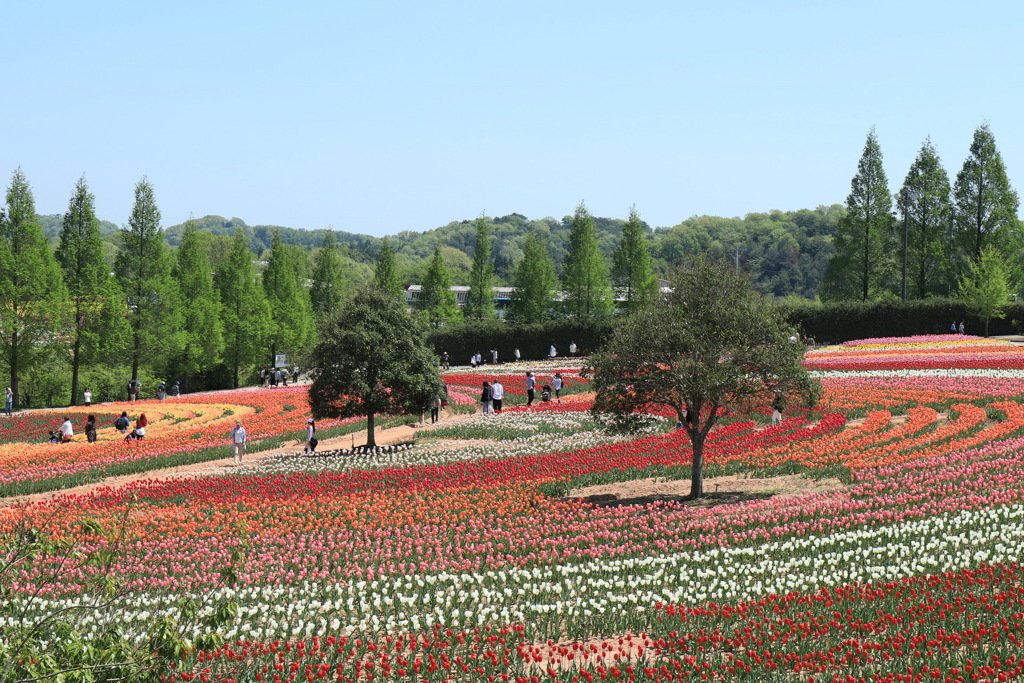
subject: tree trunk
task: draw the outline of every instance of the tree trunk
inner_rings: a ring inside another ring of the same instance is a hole
[[[376,448],[374,429],[375,427],[375,416],[372,411],[367,413],[367,433],[366,448]]]
[[[140,333],[136,330],[133,335],[132,373],[131,374],[131,379],[136,380],[138,379],[138,372],[140,364],[140,348],[141,344]]]
[[[10,373],[10,379],[13,396],[13,410],[20,410],[20,395],[18,371],[18,334],[16,331],[12,333],[12,339]]]
[[[691,435],[693,454],[690,498],[699,498],[703,496],[703,457],[704,437],[698,434],[697,436]]]
[[[79,379],[80,353],[81,341],[80,330],[76,336],[73,349],[72,364],[72,377],[70,406],[77,406],[77,402]]]

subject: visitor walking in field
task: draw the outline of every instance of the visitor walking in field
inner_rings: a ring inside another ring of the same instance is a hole
[[[234,465],[241,465],[243,455],[246,449],[247,437],[246,431],[240,420],[236,420],[235,425],[230,434],[230,439],[232,444],[234,460]]]
[[[318,440],[316,436],[316,430],[315,423],[313,418],[308,418],[307,421],[307,434],[306,445],[304,453],[311,454],[315,452],[315,449],[318,444]]]
[[[489,382],[483,381],[482,386],[481,400],[482,408],[482,413],[486,415],[492,412],[492,400],[493,402],[492,388]]]
[[[554,391],[555,398],[560,402],[560,394],[563,387],[563,379],[560,373],[555,373],[555,374],[552,380],[552,384]]]
[[[526,391],[528,400],[526,405],[531,406],[535,397],[535,379],[532,372],[526,372]]]
[[[12,415],[13,403],[13,393],[11,388],[7,386],[5,393],[5,413],[8,417]]]
[[[97,439],[97,428],[95,415],[89,414],[84,427],[84,430],[88,443],[94,443]]]
[[[492,407],[495,412],[501,412],[503,400],[503,386],[497,378],[491,385],[492,401]]]

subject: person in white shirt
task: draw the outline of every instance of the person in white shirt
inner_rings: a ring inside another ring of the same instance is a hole
[[[86,389],[83,394],[84,398],[84,407],[91,407],[92,397],[92,392],[88,389]]]
[[[242,458],[246,448],[247,434],[240,420],[236,420],[235,426],[231,431],[231,439],[234,457],[234,463],[236,466],[241,464]]]
[[[59,429],[61,436],[61,442],[66,443],[71,441],[73,436],[73,429],[70,417],[66,416],[65,415],[64,420]]]
[[[501,412],[502,408],[503,394],[503,387],[498,379],[495,379],[491,386],[492,404],[492,409],[496,412]]]
[[[555,374],[552,380],[552,386],[557,400],[560,401],[560,393],[563,387],[563,379],[560,373],[555,373]]]
[[[569,351],[570,355],[574,357],[576,355],[577,349],[575,342],[571,342],[569,346]]]
[[[307,435],[306,446],[303,453],[310,454],[315,453],[315,450],[318,443],[316,432],[315,422],[313,418],[309,418],[307,421]]]
[[[557,356],[556,348],[553,344],[550,346],[549,353],[549,358],[553,359]]]

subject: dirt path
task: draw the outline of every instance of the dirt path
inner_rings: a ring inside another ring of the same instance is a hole
[[[29,503],[49,501],[64,495],[85,495],[100,488],[117,487],[143,480],[158,480],[189,476],[207,476],[236,471],[232,457],[222,459],[147,471],[143,473],[113,477],[81,486],[22,496],[0,498],[0,508],[12,507]],[[422,426],[403,425],[386,429],[375,429],[375,441],[378,446],[389,445],[413,441],[417,435],[430,430],[431,426],[427,424]],[[357,432],[319,441],[318,451],[324,451],[366,445],[366,429]],[[304,448],[304,442],[290,441],[278,449],[247,453],[243,458],[242,472],[247,464],[257,463],[272,457],[299,452]]]

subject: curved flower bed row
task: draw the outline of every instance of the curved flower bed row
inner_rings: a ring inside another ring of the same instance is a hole
[[[129,542],[113,570],[131,591],[106,613],[83,618],[83,628],[101,630],[113,622],[139,632],[156,615],[174,615],[182,593],[234,599],[240,609],[220,650],[191,653],[179,665],[174,680],[523,680],[1008,680],[1024,673],[1020,662],[1024,600],[1019,548],[1024,544],[1024,414],[1019,403],[1024,377],[1014,374],[1022,353],[1012,346],[992,354],[992,342],[942,336],[850,344],[849,354],[872,350],[876,362],[897,364],[904,347],[923,350],[910,358],[979,368],[938,378],[910,368],[827,371],[821,412],[787,415],[781,427],[765,427],[763,417],[726,423],[714,431],[706,449],[707,474],[845,473],[845,483],[815,494],[772,497],[716,507],[695,507],[676,501],[597,508],[576,499],[551,499],[546,487],[660,476],[686,478],[691,451],[683,433],[659,433],[595,444],[584,398],[453,420],[436,434],[465,442],[418,444],[377,459],[338,455],[338,467],[243,471],[227,476],[138,483],[0,515],[3,525],[24,514],[57,535],[74,539],[78,522],[88,518],[111,528],[127,516]],[[16,591],[40,591],[39,615],[66,604],[81,589],[80,577],[40,584],[50,558],[20,576]],[[220,570],[240,551],[244,556],[237,587],[219,586]],[[488,373],[462,373],[448,385],[466,388]],[[83,548],[104,547],[104,538],[88,538]],[[844,349],[824,352],[842,366]],[[522,385],[502,379],[515,396]]]

